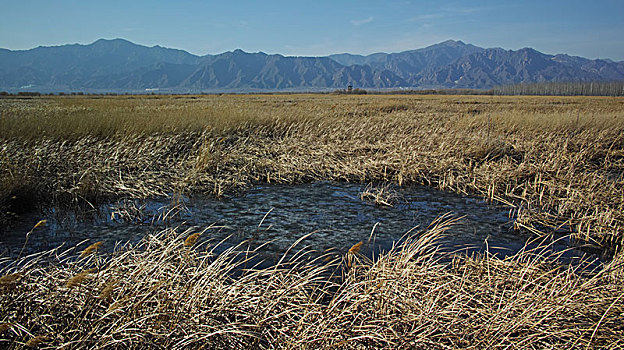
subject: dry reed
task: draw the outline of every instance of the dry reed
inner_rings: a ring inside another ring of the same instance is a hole
[[[71,348],[338,348],[623,348],[624,255],[620,252],[624,228],[624,100],[616,98],[559,97],[254,95],[250,96],[204,96],[0,99],[0,225],[38,207],[53,205],[90,208],[110,199],[164,196],[173,193],[220,195],[263,182],[296,183],[323,180],[427,185],[449,191],[475,194],[513,206],[516,227],[541,235],[552,229],[567,230],[575,243],[604,252],[613,258],[592,270],[588,262],[565,266],[547,249],[527,249],[504,259],[486,253],[469,256],[446,256],[435,251],[435,238],[445,230],[441,224],[371,261],[354,249],[341,259],[326,257],[304,259],[306,253],[285,255],[283,261],[269,269],[251,268],[253,253],[234,246],[217,255],[197,232],[168,230],[147,237],[137,246],[118,250],[109,257],[80,259],[56,252],[44,255],[56,263],[22,259],[1,269],[0,323],[12,325],[0,335],[2,347],[19,348],[38,334],[50,335],[44,346]],[[118,213],[142,220],[139,207],[129,202]]]
[[[29,342],[56,348],[101,348],[110,349],[173,348],[348,349],[401,348],[465,349],[470,348],[619,348],[624,346],[623,312],[624,272],[622,254],[610,262],[591,265],[589,261],[566,266],[546,247],[528,248],[512,256],[501,258],[486,252],[470,256],[455,256],[436,251],[436,243],[448,226],[448,222],[439,221],[425,231],[406,238],[404,243],[372,261],[360,256],[343,276],[335,272],[344,268],[345,259],[325,261],[324,255],[314,258],[305,251],[285,256],[279,264],[264,268],[251,264],[254,251],[245,251],[245,243],[216,254],[216,247],[199,240],[190,251],[184,242],[193,232],[168,229],[147,237],[136,245],[117,250],[100,264],[98,273],[80,281],[80,288],[66,289],[63,285],[72,270],[90,271],[93,262],[55,251],[8,266],[0,273],[18,273],[24,276],[15,290],[0,294],[1,322],[12,326],[0,334],[0,346],[12,349]],[[345,252],[346,256],[358,256],[356,250]],[[45,339],[32,334],[47,334]]]
[[[393,206],[398,199],[398,194],[393,190],[389,184],[384,185],[380,186],[374,186],[370,184],[361,192],[360,196],[361,200],[370,201],[377,205],[382,206]]]
[[[475,194],[515,206],[518,227],[538,232],[550,227],[570,229],[574,241],[612,253],[621,245],[624,227],[624,198],[621,191],[624,181],[624,104],[621,98],[587,97],[418,96],[233,95],[229,96],[102,97],[2,99],[0,105],[3,116],[0,126],[0,219],[5,222],[25,211],[47,205],[67,205],[89,209],[98,203],[119,198],[143,198],[178,193],[220,196],[261,182],[294,183],[320,180],[395,183],[400,185],[421,184],[455,192]],[[133,209],[129,217],[141,215]]]

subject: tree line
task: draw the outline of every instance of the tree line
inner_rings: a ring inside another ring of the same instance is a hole
[[[527,83],[499,86],[495,87],[491,90],[493,95],[547,95],[570,96],[624,96],[624,81],[616,81],[612,82],[554,82],[532,83]]]

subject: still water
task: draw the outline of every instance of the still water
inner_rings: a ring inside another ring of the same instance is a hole
[[[116,242],[136,242],[146,234],[159,231],[166,227],[195,227],[199,230],[212,225],[218,226],[207,231],[202,237],[219,241],[229,236],[228,245],[253,238],[254,245],[269,242],[262,250],[264,256],[270,260],[280,255],[301,236],[312,233],[302,244],[320,252],[331,248],[343,253],[356,243],[363,241],[369,252],[387,250],[410,230],[414,234],[424,231],[431,222],[440,216],[449,213],[458,220],[448,231],[440,242],[441,250],[482,250],[486,245],[490,251],[503,255],[515,252],[522,248],[530,235],[514,230],[509,207],[488,204],[480,199],[452,194],[425,187],[408,187],[394,188],[397,199],[393,206],[379,206],[361,199],[360,194],[367,186],[360,184],[320,182],[300,185],[264,185],[253,188],[241,195],[227,197],[219,200],[202,198],[182,198],[183,209],[163,222],[160,218],[171,209],[171,200],[129,201],[103,206],[90,219],[52,210],[27,216],[22,223],[6,229],[0,235],[0,256],[16,257],[24,246],[24,254],[55,248],[62,244],[69,247],[86,240],[84,246],[97,241],[105,241],[105,250],[112,250]],[[47,219],[47,225],[33,230],[25,246],[26,233],[41,219]],[[134,217],[124,217],[119,207],[139,209]],[[566,249],[565,241],[555,245],[555,249]]]

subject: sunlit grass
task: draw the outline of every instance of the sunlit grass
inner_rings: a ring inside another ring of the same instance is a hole
[[[215,95],[211,96],[187,96],[45,97],[29,99],[0,99],[0,161],[0,201],[5,219],[22,207],[28,209],[38,205],[94,203],[118,197],[144,197],[169,195],[173,193],[220,195],[259,183],[295,183],[322,180],[395,183],[400,185],[423,184],[450,191],[476,194],[516,206],[519,226],[534,231],[545,226],[570,228],[576,240],[601,248],[615,249],[621,244],[624,225],[622,188],[624,165],[624,99],[601,97],[414,96],[276,95]]]
[[[305,239],[276,265],[261,268],[254,259],[257,252],[246,249],[246,243],[220,251],[217,243],[199,239],[198,232],[169,229],[148,235],[136,245],[120,248],[110,255],[91,254],[78,257],[79,247],[63,252],[58,250],[47,252],[9,264],[0,273],[0,346],[15,350],[23,345],[56,348],[191,348],[304,349],[334,348],[343,349],[410,348],[461,349],[492,348],[618,348],[624,345],[621,326],[624,289],[621,257],[590,270],[590,261],[572,266],[561,265],[546,246],[525,250],[503,259],[486,253],[472,256],[453,256],[436,251],[436,243],[450,223],[441,219],[424,232],[408,237],[403,244],[371,260],[359,253],[361,241],[347,251],[312,258],[311,251],[305,249]]]
[[[211,231],[150,231],[137,246],[118,249],[111,255],[101,254],[98,239],[66,252],[55,251],[14,261],[4,260],[0,272],[0,343],[4,347],[101,348],[353,348],[622,348],[624,255],[619,250],[624,232],[624,99],[575,97],[257,95],[225,95],[221,96],[67,97],[0,100],[0,222],[7,223],[28,210],[51,205],[88,208],[112,199],[185,194],[219,196],[259,183],[297,183],[324,180],[387,184],[367,189],[361,198],[392,205],[390,185],[422,184],[450,191],[475,194],[513,206],[512,215],[517,227],[541,235],[555,228],[568,231],[573,241],[604,252],[612,258],[606,263],[565,265],[544,246],[501,259],[486,252],[473,256],[454,256],[436,252],[436,240],[446,228],[441,222],[373,260],[359,254],[363,243],[356,242],[340,256],[296,253],[296,246],[275,266],[260,269],[244,244],[223,250],[207,244]],[[141,211],[130,204],[118,208],[117,215],[141,216]]]

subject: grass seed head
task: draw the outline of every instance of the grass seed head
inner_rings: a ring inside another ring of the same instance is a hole
[[[99,241],[90,245],[81,252],[80,258],[86,257],[87,256],[93,253],[97,252],[98,248],[103,244],[103,241]]]
[[[108,300],[110,300],[112,296],[113,291],[117,284],[117,283],[116,279],[112,281],[108,282],[102,291],[98,296],[99,299]]]
[[[8,323],[0,323],[0,333],[2,333],[12,328],[12,324]]]
[[[83,271],[75,275],[68,280],[65,285],[67,288],[71,288],[76,287],[80,285],[85,281],[91,277],[90,275],[96,270],[94,269],[90,269]]]
[[[39,221],[34,225],[33,229],[35,229],[39,227],[44,226],[47,224],[47,221],[48,220],[44,219]]]
[[[10,274],[0,277],[0,291],[6,291],[14,289],[16,287],[17,283],[22,276],[22,274],[18,273],[13,273],[15,274]]]
[[[196,232],[198,233],[195,233],[186,238],[184,242],[184,246],[187,247],[193,246],[197,241],[199,237],[201,234],[201,232]]]
[[[43,344],[49,341],[51,339],[47,336],[43,335],[39,335],[28,340],[25,344],[28,347],[34,348],[38,347]]]
[[[351,254],[355,254],[359,253],[360,249],[363,244],[363,242],[361,241],[355,244],[349,249],[348,253]]]
[[[132,297],[133,296],[128,295],[124,297],[123,298],[116,301],[109,306],[107,310],[107,313],[113,312],[119,309],[125,305]]]
[[[12,274],[8,274],[1,277],[0,278],[0,286],[12,284],[16,283],[16,281],[22,277],[22,274],[18,273],[14,273]]]

